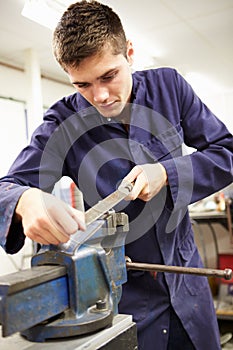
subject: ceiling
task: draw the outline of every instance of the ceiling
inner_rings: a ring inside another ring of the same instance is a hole
[[[128,37],[134,41],[136,53],[135,69],[162,66],[169,66],[177,68],[180,73],[186,76],[192,73],[197,73],[209,79],[214,85],[223,90],[232,90],[233,86],[233,0],[106,0],[101,2],[108,4],[120,15]],[[20,15],[25,0],[0,0],[0,62],[23,68],[25,63],[25,49],[32,48],[38,52],[42,74],[68,83],[68,79],[56,62],[53,56],[51,47],[52,31]],[[58,0],[66,5],[75,1]]]

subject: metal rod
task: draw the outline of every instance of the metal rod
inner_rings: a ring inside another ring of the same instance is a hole
[[[126,259],[126,266],[128,270],[138,270],[147,271],[164,272],[175,273],[186,274],[190,274],[204,276],[212,276],[227,279],[225,280],[230,280],[232,277],[232,270],[228,268],[224,269],[225,270],[207,268],[203,268],[185,267],[177,266],[161,265],[157,264],[139,263],[131,262]]]

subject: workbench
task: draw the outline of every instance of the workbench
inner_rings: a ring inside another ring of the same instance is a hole
[[[15,334],[6,338],[0,338],[0,350],[75,350],[99,350],[97,349],[106,350],[137,350],[136,324],[132,320],[132,315],[127,315],[119,314],[114,317],[112,326],[98,332],[89,335],[73,337],[47,341],[42,343],[37,343],[29,341],[23,337],[18,333]]]

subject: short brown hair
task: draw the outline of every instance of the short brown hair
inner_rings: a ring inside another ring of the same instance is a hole
[[[61,18],[54,32],[53,41],[53,48],[56,59],[65,71],[67,66],[72,66],[77,67],[82,60],[93,55],[100,53],[107,44],[111,47],[113,54],[118,54],[122,53],[126,57],[127,43],[125,33],[119,16],[109,7],[96,1],[90,1],[82,0],[68,7]]]

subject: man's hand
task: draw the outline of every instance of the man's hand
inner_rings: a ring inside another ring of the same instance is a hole
[[[126,200],[134,200],[138,198],[144,201],[148,201],[154,197],[167,183],[167,174],[165,169],[163,165],[159,163],[154,164],[150,164],[138,165],[134,167],[122,181],[123,184],[125,180],[134,183],[133,189],[127,197]]]
[[[22,220],[23,230],[24,228],[24,234],[32,240],[42,244],[56,244],[68,242],[71,234],[75,233],[78,229],[85,230],[84,213],[75,209],[51,194],[46,193],[36,188],[32,188],[25,191],[20,198],[15,211],[16,220]]]

